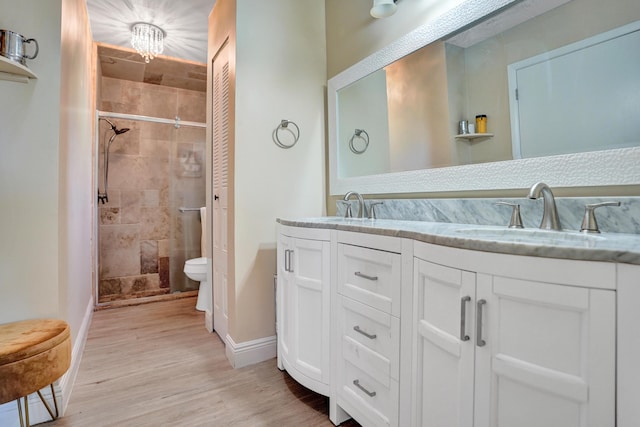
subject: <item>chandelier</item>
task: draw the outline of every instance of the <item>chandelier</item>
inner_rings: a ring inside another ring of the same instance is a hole
[[[141,56],[145,59],[145,63],[149,63],[151,59],[163,52],[164,45],[163,44],[165,33],[160,27],[147,23],[137,23],[132,25],[131,29],[132,39],[132,45]]]

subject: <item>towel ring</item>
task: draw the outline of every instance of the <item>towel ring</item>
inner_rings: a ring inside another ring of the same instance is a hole
[[[286,149],[293,147],[298,141],[300,135],[300,131],[298,126],[294,122],[287,120],[283,119],[273,133],[274,140],[275,144],[281,148]],[[282,142],[279,137],[278,131],[282,129],[287,130],[293,135],[294,139],[293,143],[289,145]],[[288,127],[289,123],[295,127],[295,131]]]
[[[367,149],[369,144],[369,136],[367,132],[363,129],[355,129],[354,135],[350,138],[349,143],[349,147],[351,151],[355,154],[360,154],[364,153]],[[360,150],[355,147],[354,140],[356,138],[361,139],[365,143],[364,147]]]

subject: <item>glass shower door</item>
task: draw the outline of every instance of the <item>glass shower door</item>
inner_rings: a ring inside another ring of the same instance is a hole
[[[118,127],[131,129],[115,138],[110,148],[108,199],[98,204],[98,304],[109,303],[114,301],[157,296],[198,289],[199,284],[187,278],[183,271],[185,260],[200,257],[200,237],[201,233],[200,208],[205,205],[205,128],[188,126],[175,127],[175,123],[163,123],[155,121],[120,117],[113,120]],[[104,142],[111,137],[108,124],[100,120],[100,144],[97,155],[100,178],[104,172]],[[181,207],[196,209],[180,211]],[[100,187],[104,189],[103,182],[99,180]]]
[[[174,130],[171,160],[171,175],[169,187],[171,225],[169,268],[170,276],[170,289],[171,293],[194,290],[198,289],[199,283],[188,278],[183,272],[185,260],[201,257],[205,245],[201,241],[202,225],[206,223],[206,218],[201,218],[200,208],[205,206],[205,192],[206,188],[205,173],[205,128],[183,126]]]

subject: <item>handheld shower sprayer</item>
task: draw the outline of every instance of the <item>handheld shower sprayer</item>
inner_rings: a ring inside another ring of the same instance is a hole
[[[116,125],[108,119],[106,118],[100,118],[100,120],[102,120],[106,122],[110,125],[113,132],[117,135],[124,133],[130,130],[131,129],[127,128],[117,129]]]
[[[100,118],[98,120],[103,120],[109,124],[113,133],[108,142],[104,146],[104,193],[100,192],[98,187],[98,202],[103,204],[108,203],[108,178],[109,156],[109,152],[111,144],[117,135],[119,135],[127,132],[131,129],[127,128],[118,129],[115,124],[106,118]]]

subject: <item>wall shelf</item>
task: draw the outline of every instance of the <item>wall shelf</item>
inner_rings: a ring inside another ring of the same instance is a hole
[[[30,69],[23,65],[7,58],[3,56],[0,56],[0,80],[6,80],[27,83],[29,79],[37,79],[37,77]]]
[[[455,139],[461,139],[470,141],[478,139],[489,138],[491,138],[495,135],[491,133],[470,133],[468,134],[460,134],[455,136]]]

